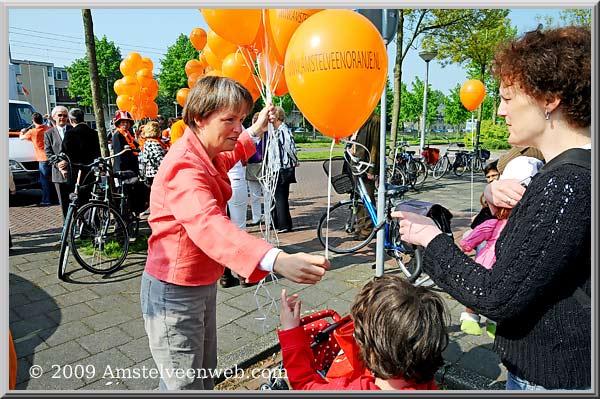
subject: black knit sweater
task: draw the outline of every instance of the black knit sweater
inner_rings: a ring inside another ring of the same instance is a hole
[[[439,286],[464,305],[498,322],[494,348],[509,371],[518,377],[547,388],[566,389],[591,385],[591,314],[574,295],[578,287],[589,297],[590,293],[591,255],[591,171],[569,163],[551,169],[551,162],[543,168],[548,170],[533,177],[522,199],[513,210],[507,223],[496,244],[497,261],[490,270],[483,268],[462,252],[448,235],[440,234],[429,243],[424,256],[424,269]]]

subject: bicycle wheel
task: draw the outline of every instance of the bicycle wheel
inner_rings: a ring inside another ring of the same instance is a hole
[[[471,163],[471,170],[475,173],[481,172],[483,169],[484,161],[482,161],[482,159],[478,157],[473,157]]]
[[[442,156],[444,157],[440,158],[433,169],[432,175],[434,179],[438,180],[444,176],[447,172],[449,168],[449,160],[447,156]]]
[[[129,244],[129,237],[126,224],[115,209],[103,203],[88,203],[79,209],[72,223],[70,234],[70,242],[74,257],[83,268],[93,273],[102,274],[108,274],[119,268],[126,258]]]
[[[461,176],[465,173],[467,166],[467,161],[465,156],[463,155],[457,155],[457,157],[454,164],[453,171],[456,176]]]
[[[406,185],[407,178],[405,174],[401,169],[401,168],[397,166],[394,170],[394,174],[392,176],[391,168],[386,168],[386,181],[391,184],[396,185]]]
[[[422,270],[422,247],[417,247],[413,245],[402,242],[400,237],[398,221],[394,219],[390,222],[389,229],[389,242],[395,247],[400,247],[404,248],[404,251],[393,249],[389,251],[391,256],[395,259],[401,271],[406,277],[409,282],[414,283],[420,277]]]
[[[68,257],[70,249],[69,244],[69,232],[71,228],[73,217],[75,210],[74,206],[70,205],[67,212],[61,233],[59,257],[57,275],[60,280],[66,281],[65,276],[66,267],[68,262]]]
[[[326,228],[328,228],[328,247],[332,252],[339,253],[350,253],[360,249],[368,244],[376,233],[371,219],[366,208],[361,200],[357,200],[353,206],[353,200],[344,200],[335,205],[330,208],[329,217],[329,221],[327,224],[327,212],[320,219],[317,232],[319,241],[325,247]]]
[[[423,162],[415,160],[413,160],[410,164],[413,171],[415,177],[413,187],[414,189],[419,190],[423,185],[427,178],[427,170]]]

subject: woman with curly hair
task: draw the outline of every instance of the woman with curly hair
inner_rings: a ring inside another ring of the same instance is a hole
[[[491,269],[480,268],[428,219],[411,213],[397,212],[392,215],[401,218],[400,232],[406,241],[426,247],[424,258],[424,269],[439,286],[464,305],[498,322],[494,347],[508,371],[506,388],[510,390],[591,389],[591,320],[590,303],[591,281],[591,176],[590,166],[591,140],[591,34],[587,27],[564,27],[546,31],[536,30],[505,46],[494,58],[492,73],[500,79],[501,102],[497,114],[504,117],[510,134],[508,140],[511,145],[534,147],[541,151],[547,163],[528,183],[527,190],[516,180],[495,181],[486,187],[486,197],[491,207],[514,208],[496,244],[496,261]]]

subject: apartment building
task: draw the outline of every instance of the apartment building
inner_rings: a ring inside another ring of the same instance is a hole
[[[84,112],[85,116],[85,120],[92,128],[96,128],[94,112],[91,107],[82,106],[78,106],[77,100],[70,96],[67,88],[69,84],[68,73],[64,67],[56,67],[51,63],[28,60],[20,60],[12,59],[12,68],[16,74],[16,83],[18,96],[18,100],[27,101],[33,105],[36,110],[42,114],[50,113],[53,108],[57,105],[62,105],[68,108],[77,107],[81,108]]]

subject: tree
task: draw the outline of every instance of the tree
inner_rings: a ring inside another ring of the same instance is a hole
[[[101,94],[100,84],[96,54],[95,39],[93,32],[93,23],[91,9],[82,9],[82,15],[85,35],[86,51],[86,56],[89,60],[89,75],[91,82],[91,93],[97,125],[98,136],[101,150],[101,154],[104,158],[109,155],[107,143],[107,138]]]
[[[170,100],[171,102],[167,112],[160,110],[161,113],[169,114],[171,109],[175,109],[172,102],[176,100],[176,94],[178,90],[187,86],[187,76],[185,70],[185,65],[189,60],[198,58],[198,52],[191,43],[188,36],[184,34],[180,34],[175,43],[167,49],[165,56],[160,60],[161,64],[161,71],[157,74],[159,85],[159,96],[162,100],[159,104],[159,110],[161,105],[166,105]]]
[[[480,9],[474,11],[474,17],[470,24],[461,24],[450,29],[437,30],[428,34],[423,40],[423,47],[428,48],[438,48],[438,58],[443,65],[451,63],[458,63],[471,68],[476,73],[479,80],[486,83],[489,73],[489,66],[498,46],[516,36],[516,28],[512,27],[508,15],[511,10],[501,9]],[[477,120],[477,138],[475,144],[477,148],[483,108],[479,106]]]
[[[97,78],[100,85],[100,101],[104,104],[108,104],[108,96],[114,96],[112,85],[120,76],[119,66],[122,59],[120,49],[104,36],[99,40],[94,36],[94,42],[98,74]],[[89,54],[86,54],[85,58],[77,59],[69,66],[65,68],[69,74],[69,84],[68,88],[70,96],[78,99],[79,104],[85,106],[93,107],[94,103],[92,93],[89,67],[90,63]]]
[[[477,18],[476,10],[468,9],[445,10],[437,9],[399,9],[399,20],[396,38],[396,55],[394,71],[394,97],[392,115],[392,122],[391,135],[392,145],[395,145],[397,133],[397,128],[398,124],[401,120],[400,111],[402,107],[401,87],[402,75],[402,64],[407,54],[419,36],[425,33],[434,32],[440,30],[454,31],[459,26],[473,24],[473,20]]]
[[[539,16],[541,15],[536,16],[536,20],[543,23],[547,28],[559,26],[584,26],[591,27],[591,9],[565,9],[560,11],[559,17],[559,21],[555,22],[554,18],[551,16]]]
[[[445,104],[444,115],[444,121],[454,127],[455,131],[459,131],[460,128],[466,120],[470,118],[471,114],[462,104],[460,97],[460,91],[461,85],[457,84],[454,88],[450,90],[450,94],[445,97],[444,106]]]

